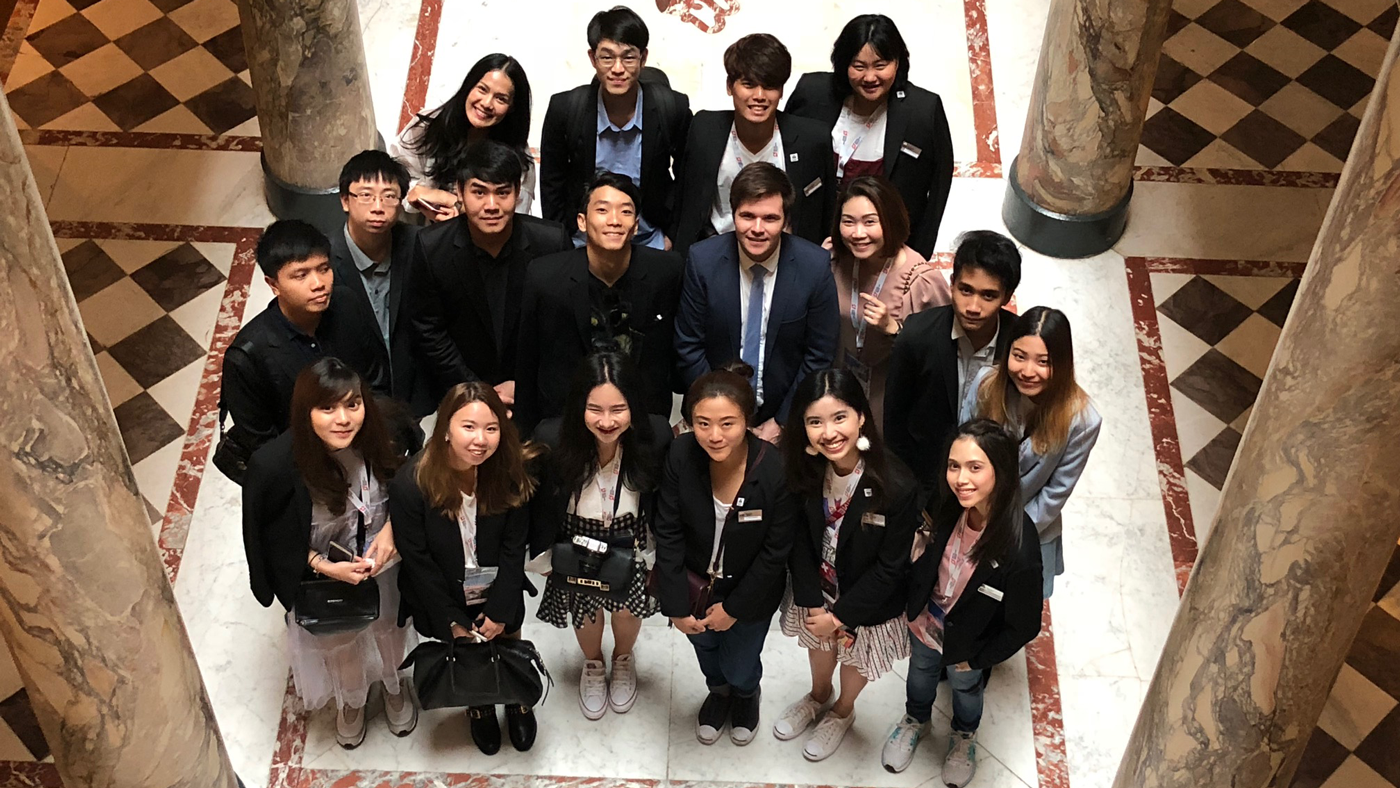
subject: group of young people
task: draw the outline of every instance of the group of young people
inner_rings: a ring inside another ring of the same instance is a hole
[[[382,692],[389,730],[407,736],[418,710],[398,667],[417,636],[438,640],[520,638],[529,594],[544,586],[535,617],[575,633],[584,660],[577,692],[585,719],[629,711],[638,698],[635,646],[643,619],[660,613],[691,641],[709,692],[696,715],[697,739],[748,744],[760,728],[761,653],[773,620],[809,654],[812,686],[771,724],[777,739],[803,738],[803,757],[821,761],[839,749],[862,689],[908,657],[907,703],[882,749],[885,769],[904,771],[926,731],[940,678],[947,674],[955,711],[943,780],[958,787],[972,779],[986,673],[1035,637],[1055,576],[1064,570],[1060,515],[1096,440],[1101,419],[1075,380],[1069,321],[1056,309],[1007,310],[1021,276],[1014,242],[990,230],[959,237],[950,282],[929,263],[951,180],[952,147],[938,96],[908,83],[909,52],[892,20],[876,14],[853,18],[832,47],[833,72],[803,75],[784,113],[776,109],[792,66],[785,47],[766,33],[743,37],[724,53],[734,111],[696,113],[647,61],[647,26],[622,6],[596,14],[587,31],[594,81],[550,99],[537,169],[525,150],[531,96],[519,61],[491,54],[472,67],[456,96],[406,129],[395,152],[363,151],[345,165],[339,186],[347,224],[331,238],[295,219],[269,225],[255,253],[275,299],[243,327],[225,355],[221,406],[234,420],[215,451],[215,465],[242,483],[245,545],[255,597],[288,610],[288,643],[296,690],[309,710],[334,702],[341,746],[363,742],[370,692]],[[359,631],[314,635],[296,623],[298,588],[313,577],[377,585],[380,616]],[[606,591],[560,564],[575,547],[608,557],[618,578]],[[467,709],[473,741],[489,755],[503,743],[496,707]],[[530,749],[537,733],[533,708],[506,706],[506,732],[515,749]],[[670,423],[675,394],[681,394],[681,424]],[[544,219],[526,214],[538,194]]]

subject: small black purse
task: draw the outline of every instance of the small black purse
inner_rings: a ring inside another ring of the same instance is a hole
[[[519,705],[531,707],[540,702],[545,693],[544,682],[553,683],[540,655],[531,642],[526,640],[497,639],[475,642],[467,637],[450,641],[423,641],[409,654],[399,669],[413,666],[413,684],[423,709],[452,708],[495,705]]]
[[[363,630],[379,618],[380,611],[380,594],[377,580],[371,577],[355,585],[326,577],[318,577],[300,581],[294,604],[296,623],[313,635],[330,635]],[[364,512],[358,514],[357,541],[357,555],[363,555],[365,547],[365,531]]]
[[[609,599],[615,601],[625,601],[635,572],[636,538],[631,548],[614,546],[610,542],[576,535],[572,540],[556,543],[551,550],[551,573],[550,582],[562,584],[565,590]],[[614,493],[612,518],[616,519],[623,476],[620,472]]]

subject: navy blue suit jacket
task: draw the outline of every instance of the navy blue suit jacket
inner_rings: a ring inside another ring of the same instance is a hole
[[[809,241],[784,233],[781,244],[767,329],[763,377],[764,400],[758,410],[755,426],[773,417],[781,424],[785,421],[797,383],[810,373],[832,366],[839,339],[839,307],[828,251]],[[740,358],[742,342],[739,255],[736,236],[730,232],[690,245],[678,312],[675,321],[679,371],[687,389],[702,374]]]

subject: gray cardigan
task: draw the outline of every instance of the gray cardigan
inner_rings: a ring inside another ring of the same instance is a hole
[[[1060,537],[1062,532],[1061,512],[1084,470],[1090,453],[1098,438],[1102,419],[1091,403],[1075,418],[1064,446],[1043,455],[1036,454],[1028,437],[1019,443],[1020,482],[1025,511],[1034,523],[1042,543],[1048,543]],[[977,393],[982,383],[993,371],[993,367],[981,370],[968,390],[959,412],[959,422],[965,422],[977,416]],[[1008,397],[1008,410],[1018,414],[1023,401],[1018,393]],[[1019,425],[1009,425],[1015,434],[1021,431]]]

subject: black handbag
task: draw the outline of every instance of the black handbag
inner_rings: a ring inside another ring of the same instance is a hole
[[[380,596],[378,582],[372,577],[355,584],[346,583],[329,577],[319,576],[303,580],[299,585],[294,605],[296,623],[313,635],[330,635],[363,630],[379,618],[380,610]],[[365,531],[364,512],[358,514],[357,539],[357,555],[363,555],[365,547]]]
[[[488,641],[474,641],[468,637],[449,641],[423,641],[411,652],[399,668],[413,667],[413,683],[422,709],[451,708],[496,705],[519,705],[531,707],[540,702],[545,693],[545,681],[554,684],[538,652],[530,641],[498,638]]]
[[[607,541],[576,535],[572,540],[556,543],[551,550],[551,582],[562,584],[565,590],[621,601],[626,599],[635,569],[636,539],[631,548],[615,546]],[[612,517],[615,521],[620,499],[622,476],[620,472],[614,493]]]

